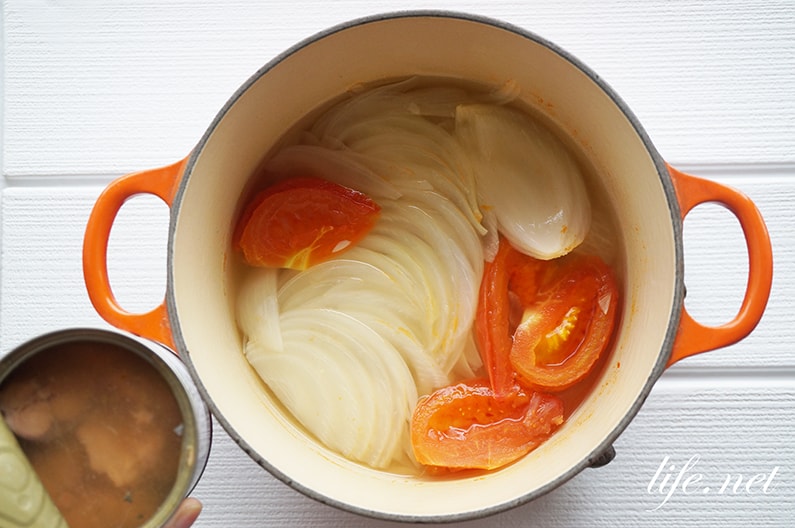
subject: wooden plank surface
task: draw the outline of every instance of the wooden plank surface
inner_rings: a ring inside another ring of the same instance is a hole
[[[510,2],[438,1],[326,2],[306,0],[258,2],[254,0],[82,2],[8,0],[3,6],[2,206],[0,216],[0,355],[44,331],[71,326],[107,326],[90,307],[81,276],[80,251],[86,217],[102,186],[123,173],[168,163],[186,155],[231,93],[263,64],[300,40],[333,24],[379,12],[413,8],[441,8],[493,16],[536,32],[575,54],[613,86],[638,116],[663,156],[681,169],[737,187],[755,199],[768,223],[775,254],[774,290],[765,316],[751,337],[732,347],[686,360],[664,374],[640,412],[616,443],[617,458],[605,468],[588,470],[538,501],[493,517],[453,526],[528,527],[795,526],[795,254],[795,66],[795,6],[789,1]],[[209,465],[195,493],[206,505],[197,527],[326,526],[380,527],[394,525],[342,512],[304,497],[266,474],[218,426]],[[734,218],[718,206],[701,206],[685,222],[687,308],[701,321],[716,325],[733,317],[742,296],[747,267],[741,232]],[[161,300],[165,286],[165,246],[169,210],[155,198],[141,196],[123,207],[111,238],[110,271],[116,294],[128,310],[145,310]],[[694,459],[701,485],[667,496],[653,476],[665,459],[677,469]],[[757,475],[773,476],[767,489],[757,486],[720,489],[726,478],[749,480]]]

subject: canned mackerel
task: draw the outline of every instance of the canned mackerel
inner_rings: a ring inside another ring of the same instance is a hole
[[[95,329],[67,329],[38,337],[18,347],[0,360],[0,412],[30,466],[68,525],[73,528],[120,528],[159,527],[171,517],[180,503],[193,489],[205,467],[211,440],[210,415],[182,362],[175,354],[161,345],[126,334]],[[0,490],[2,504],[28,504],[32,498],[7,496],[26,492],[9,488]]]

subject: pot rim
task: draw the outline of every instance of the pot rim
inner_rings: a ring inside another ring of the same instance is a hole
[[[678,329],[683,308],[684,294],[683,232],[679,205],[674,186],[666,164],[638,119],[629,107],[604,79],[573,55],[547,39],[531,31],[508,22],[482,15],[450,10],[420,9],[387,12],[357,18],[331,26],[296,43],[270,60],[245,81],[221,108],[189,156],[175,194],[171,210],[167,249],[166,307],[177,349],[206,404],[234,442],[258,464],[279,480],[310,498],[342,510],[373,518],[400,522],[445,523],[482,518],[509,510],[538,498],[560,486],[588,467],[603,465],[606,453],[610,453],[616,440],[634,418],[646,400],[656,382],[666,368]],[[196,161],[220,122],[249,88],[280,63],[302,49],[336,33],[367,24],[405,18],[439,18],[466,21],[502,29],[545,47],[586,75],[611,100],[630,123],[652,160],[664,192],[670,214],[675,254],[675,277],[674,292],[668,326],[656,361],[636,398],[615,428],[579,462],[550,482],[517,498],[478,510],[452,514],[417,515],[388,513],[364,508],[333,499],[295,481],[257,453],[238,433],[216,405],[193,365],[190,352],[183,338],[180,323],[177,315],[173,271],[174,237],[177,220],[188,180],[192,174]]]

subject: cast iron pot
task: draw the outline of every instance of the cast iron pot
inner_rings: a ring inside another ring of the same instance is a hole
[[[747,197],[722,185],[678,172],[665,163],[632,112],[602,79],[574,57],[539,36],[506,23],[464,14],[440,12],[407,12],[360,19],[330,29],[301,42],[265,65],[231,97],[188,157],[168,167],[127,175],[112,183],[98,199],[87,226],[84,249],[84,272],[90,298],[99,314],[115,326],[167,344],[179,351],[217,419],[248,454],[276,477],[312,497],[335,506],[374,517],[410,521],[450,521],[484,516],[532,500],[565,482],[585,468],[611,459],[613,442],[633,418],[665,368],[684,357],[732,344],[749,334],[763,315],[772,282],[772,255],[768,233],[759,211]],[[416,75],[444,76],[499,86],[510,79],[520,84],[522,101],[544,112],[581,147],[598,174],[616,213],[624,249],[623,314],[610,360],[595,389],[551,439],[517,463],[482,476],[438,479],[402,475],[365,468],[333,454],[292,424],[244,358],[240,333],[234,320],[230,265],[230,237],[247,181],[277,140],[306,114],[358,85]],[[717,201],[736,215],[745,234],[749,258],[748,288],[738,315],[724,325],[709,327],[697,323],[684,308],[682,222],[692,206]],[[127,313],[115,300],[109,284],[106,261],[108,236],[116,215],[125,200],[141,192],[157,195],[170,206],[165,302],[146,314]]]

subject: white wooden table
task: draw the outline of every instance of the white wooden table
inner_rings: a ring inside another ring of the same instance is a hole
[[[3,4],[2,251],[0,274],[0,355],[44,331],[73,326],[107,326],[92,310],[83,285],[80,258],[84,222],[97,195],[108,182],[126,172],[163,165],[187,155],[229,95],[255,70],[295,42],[338,22],[378,12],[410,8],[443,8],[497,17],[532,30],[570,51],[603,76],[633,109],[666,160],[682,169],[738,187],[753,197],[768,221],[775,255],[774,287],[767,312],[754,334],[738,345],[684,361],[664,374],[639,414],[616,443],[617,458],[605,468],[590,469],[541,499],[506,513],[456,526],[517,527],[795,526],[795,216],[790,212],[795,203],[795,4],[787,1],[740,1],[490,2],[486,0],[397,1],[245,0],[128,0],[124,2],[40,0],[9,0]],[[312,501],[270,476],[249,458],[217,427],[210,462],[194,494],[206,505],[196,527],[321,526],[381,527],[392,523],[362,518]],[[732,318],[742,298],[747,267],[741,233],[734,217],[716,206],[701,206],[684,223],[688,309],[704,323],[717,324]],[[122,210],[111,237],[111,278],[120,301],[131,311],[144,311],[160,301],[165,287],[165,249],[169,211],[155,198],[133,198]],[[670,484],[688,460],[696,464],[686,475],[702,474],[701,484],[677,489],[666,501]],[[676,467],[667,486],[659,487],[670,463]],[[666,470],[652,482],[667,456]]]

